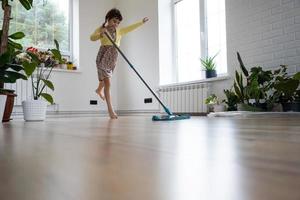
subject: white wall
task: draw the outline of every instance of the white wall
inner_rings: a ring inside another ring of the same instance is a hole
[[[239,67],[236,56],[236,51],[239,51],[245,64],[249,68],[256,66],[260,66],[266,69],[271,69],[278,68],[280,64],[286,64],[290,73],[294,73],[300,70],[300,0],[227,0],[226,3],[227,27],[227,39],[228,57],[229,75],[233,78],[235,69],[240,70]],[[213,92],[223,96],[223,89],[228,88],[232,85],[233,79],[232,80],[213,84]]]
[[[80,68],[81,74],[55,72],[56,100],[60,105],[60,110],[72,111],[85,110],[106,110],[106,105],[102,102],[100,106],[89,106],[89,99],[100,99],[93,93],[98,82],[95,65],[95,59],[99,47],[98,43],[89,41],[89,36],[97,26],[101,24],[106,13],[109,9],[115,6],[121,10],[124,17],[121,26],[125,26],[140,20],[145,16],[149,17],[150,21],[140,28],[124,37],[121,43],[121,48],[152,88],[156,89],[159,84],[159,65],[173,66],[172,56],[168,53],[172,51],[170,26],[171,22],[170,13],[166,14],[163,10],[168,8],[168,1],[144,0],[96,0],[79,1],[79,50]],[[212,92],[223,97],[223,89],[229,89],[233,82],[234,69],[239,69],[236,57],[236,51],[240,52],[245,63],[249,67],[260,65],[267,69],[277,67],[281,64],[287,64],[291,73],[300,71],[300,0],[226,0],[227,26],[228,70],[231,80],[217,82],[212,84]],[[115,108],[119,110],[156,110],[159,106],[153,97],[153,104],[144,104],[144,98],[153,96],[150,93],[120,56],[117,67],[113,77],[112,92]]]
[[[141,20],[147,16],[150,20],[140,28],[123,37],[121,44],[121,49],[146,81],[154,91],[157,87],[159,82],[159,69],[158,34],[158,8],[157,1],[141,0],[118,0],[116,5],[118,9],[120,9],[124,18],[120,26],[126,26]],[[133,70],[132,71],[119,54],[119,58],[116,72],[116,77],[118,84],[117,90],[118,96],[118,110],[158,110],[158,106],[157,102],[149,91],[137,77]],[[149,104],[144,104],[144,99],[149,97],[153,97],[153,103]]]
[[[54,72],[52,77],[56,88],[54,95],[55,101],[59,106],[59,111],[78,111],[101,110],[106,110],[106,106],[104,102],[100,102],[100,105],[95,106],[89,105],[90,98],[99,100],[94,91],[96,89],[98,82],[95,60],[100,44],[99,42],[91,42],[89,39],[91,33],[99,26],[103,23],[103,20],[107,11],[115,5],[115,1],[101,0],[74,0],[75,14],[78,12],[77,18],[74,18],[74,33],[76,37],[74,39],[74,45],[77,46],[75,55],[80,56],[74,59],[79,60],[80,73]],[[117,107],[117,101],[116,84],[113,84],[112,92],[114,105]]]

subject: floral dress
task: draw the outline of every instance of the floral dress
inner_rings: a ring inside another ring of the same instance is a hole
[[[98,77],[99,81],[103,81],[106,78],[111,78],[111,77],[116,65],[118,54],[118,52],[116,48],[112,45],[103,45],[105,46],[100,46],[97,57],[96,62],[98,74]],[[116,31],[114,27],[107,27],[107,30],[114,41],[116,40]]]

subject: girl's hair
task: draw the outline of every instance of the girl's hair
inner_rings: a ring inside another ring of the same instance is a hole
[[[119,10],[115,8],[114,8],[109,11],[108,12],[105,17],[105,21],[102,25],[102,27],[104,27],[106,23],[107,22],[111,19],[114,18],[119,19],[117,20],[122,21],[123,18]]]

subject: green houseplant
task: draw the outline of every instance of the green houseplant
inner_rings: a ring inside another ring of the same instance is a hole
[[[0,96],[2,100],[6,98],[5,104],[0,105],[0,114],[1,112],[0,119],[4,122],[9,121],[14,103],[14,99],[15,95],[13,90],[4,89],[4,83],[15,83],[17,79],[27,79],[23,74],[24,69],[21,65],[17,65],[13,62],[15,57],[23,47],[19,44],[14,41],[21,39],[25,36],[23,32],[19,32],[9,35],[9,28],[11,17],[11,6],[9,2],[12,2],[13,0],[7,1],[9,0],[1,0],[1,3],[3,11],[3,18],[2,16],[3,21],[2,28],[0,31]],[[27,10],[31,9],[33,0],[18,0],[23,6]],[[4,114],[2,119],[2,110],[4,110]]]
[[[220,101],[218,97],[214,94],[212,94],[208,96],[205,100],[205,105],[206,103],[209,107],[209,111],[217,112],[221,112],[224,111],[224,107],[221,103],[223,102],[221,101]]]
[[[237,109],[238,97],[232,89],[228,90],[224,90],[224,93],[226,97],[226,101],[225,99],[224,101],[227,106],[227,111],[236,111]]]
[[[214,55],[216,56],[210,57],[209,56],[203,59],[200,59],[202,65],[204,70],[205,70],[206,74],[206,78],[210,78],[215,77],[217,76],[216,69],[216,65],[214,60],[218,54]]]
[[[269,92],[273,89],[273,84],[274,74],[269,70],[265,71],[260,67],[252,67],[249,72],[245,66],[240,55],[237,51],[237,56],[240,66],[242,72],[240,73],[236,71],[234,85],[234,89],[236,94],[238,98],[238,110],[260,111],[264,111],[271,110],[274,102],[270,100],[272,97],[272,93]]]
[[[31,47],[27,49],[26,53],[21,56],[20,59],[26,69],[26,73],[27,77],[31,80],[33,100],[23,101],[22,104],[24,115],[24,119],[27,121],[37,121],[45,119],[46,115],[47,102],[53,105],[54,101],[52,95],[46,92],[46,88],[48,88],[54,92],[54,84],[50,81],[52,71],[55,66],[59,63],[63,63],[62,58],[59,48],[58,41],[54,40],[56,48],[45,51],[39,51],[36,49]],[[40,99],[43,98],[44,100]]]
[[[286,70],[286,66],[282,66],[282,72],[283,72],[281,76],[277,76],[274,85],[275,90],[274,95],[276,97],[275,101],[277,100],[278,102],[282,104],[283,110],[284,111],[300,111],[300,90],[298,89],[300,84],[300,72],[297,73],[292,76],[288,76]]]

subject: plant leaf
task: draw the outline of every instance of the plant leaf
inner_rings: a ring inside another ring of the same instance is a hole
[[[249,74],[243,62],[239,53],[238,51],[237,53],[237,57],[240,64],[240,67],[246,77],[250,76],[249,75]]]
[[[299,80],[300,82],[300,72],[298,72],[292,77],[296,80]]]
[[[32,0],[19,0],[20,2],[26,10],[30,10],[32,6]]]
[[[53,52],[54,57],[60,61],[61,61],[61,54],[59,50],[55,49],[51,49],[52,54]]]
[[[1,55],[0,56],[0,68],[6,66],[6,65],[10,60],[10,54],[11,53],[7,52]]]
[[[56,46],[56,49],[59,50],[59,44],[57,40],[55,39],[54,38],[54,42]]]
[[[235,81],[234,84],[234,88],[235,92],[239,98],[241,102],[243,99],[241,98],[243,98],[240,90]]]
[[[25,72],[28,77],[32,75],[32,74],[35,70],[37,66],[37,63],[34,62],[30,63],[28,61],[24,61],[23,64],[24,70]]]
[[[33,61],[37,63],[37,65],[40,64],[41,61],[39,60],[38,56],[33,53],[29,52],[25,52],[32,58]]]
[[[13,41],[9,39],[8,42],[8,44],[12,46],[17,49],[22,50],[23,49],[22,45]]]
[[[7,79],[6,83],[15,83],[17,79],[20,79],[27,80],[27,77],[24,75],[20,73],[12,71],[6,71],[5,74],[5,76]]]
[[[54,102],[53,98],[50,94],[46,93],[41,93],[41,96],[51,104],[55,103]]]
[[[22,32],[17,32],[15,33],[14,33],[10,35],[9,34],[9,38],[16,40],[17,40],[21,39],[25,37],[25,34]]]
[[[52,82],[48,80],[44,79],[41,79],[47,87],[49,87],[53,92],[54,90],[54,86]]]
[[[9,67],[15,71],[19,72],[20,71],[25,69],[20,65],[16,64],[15,64],[7,64]]]

